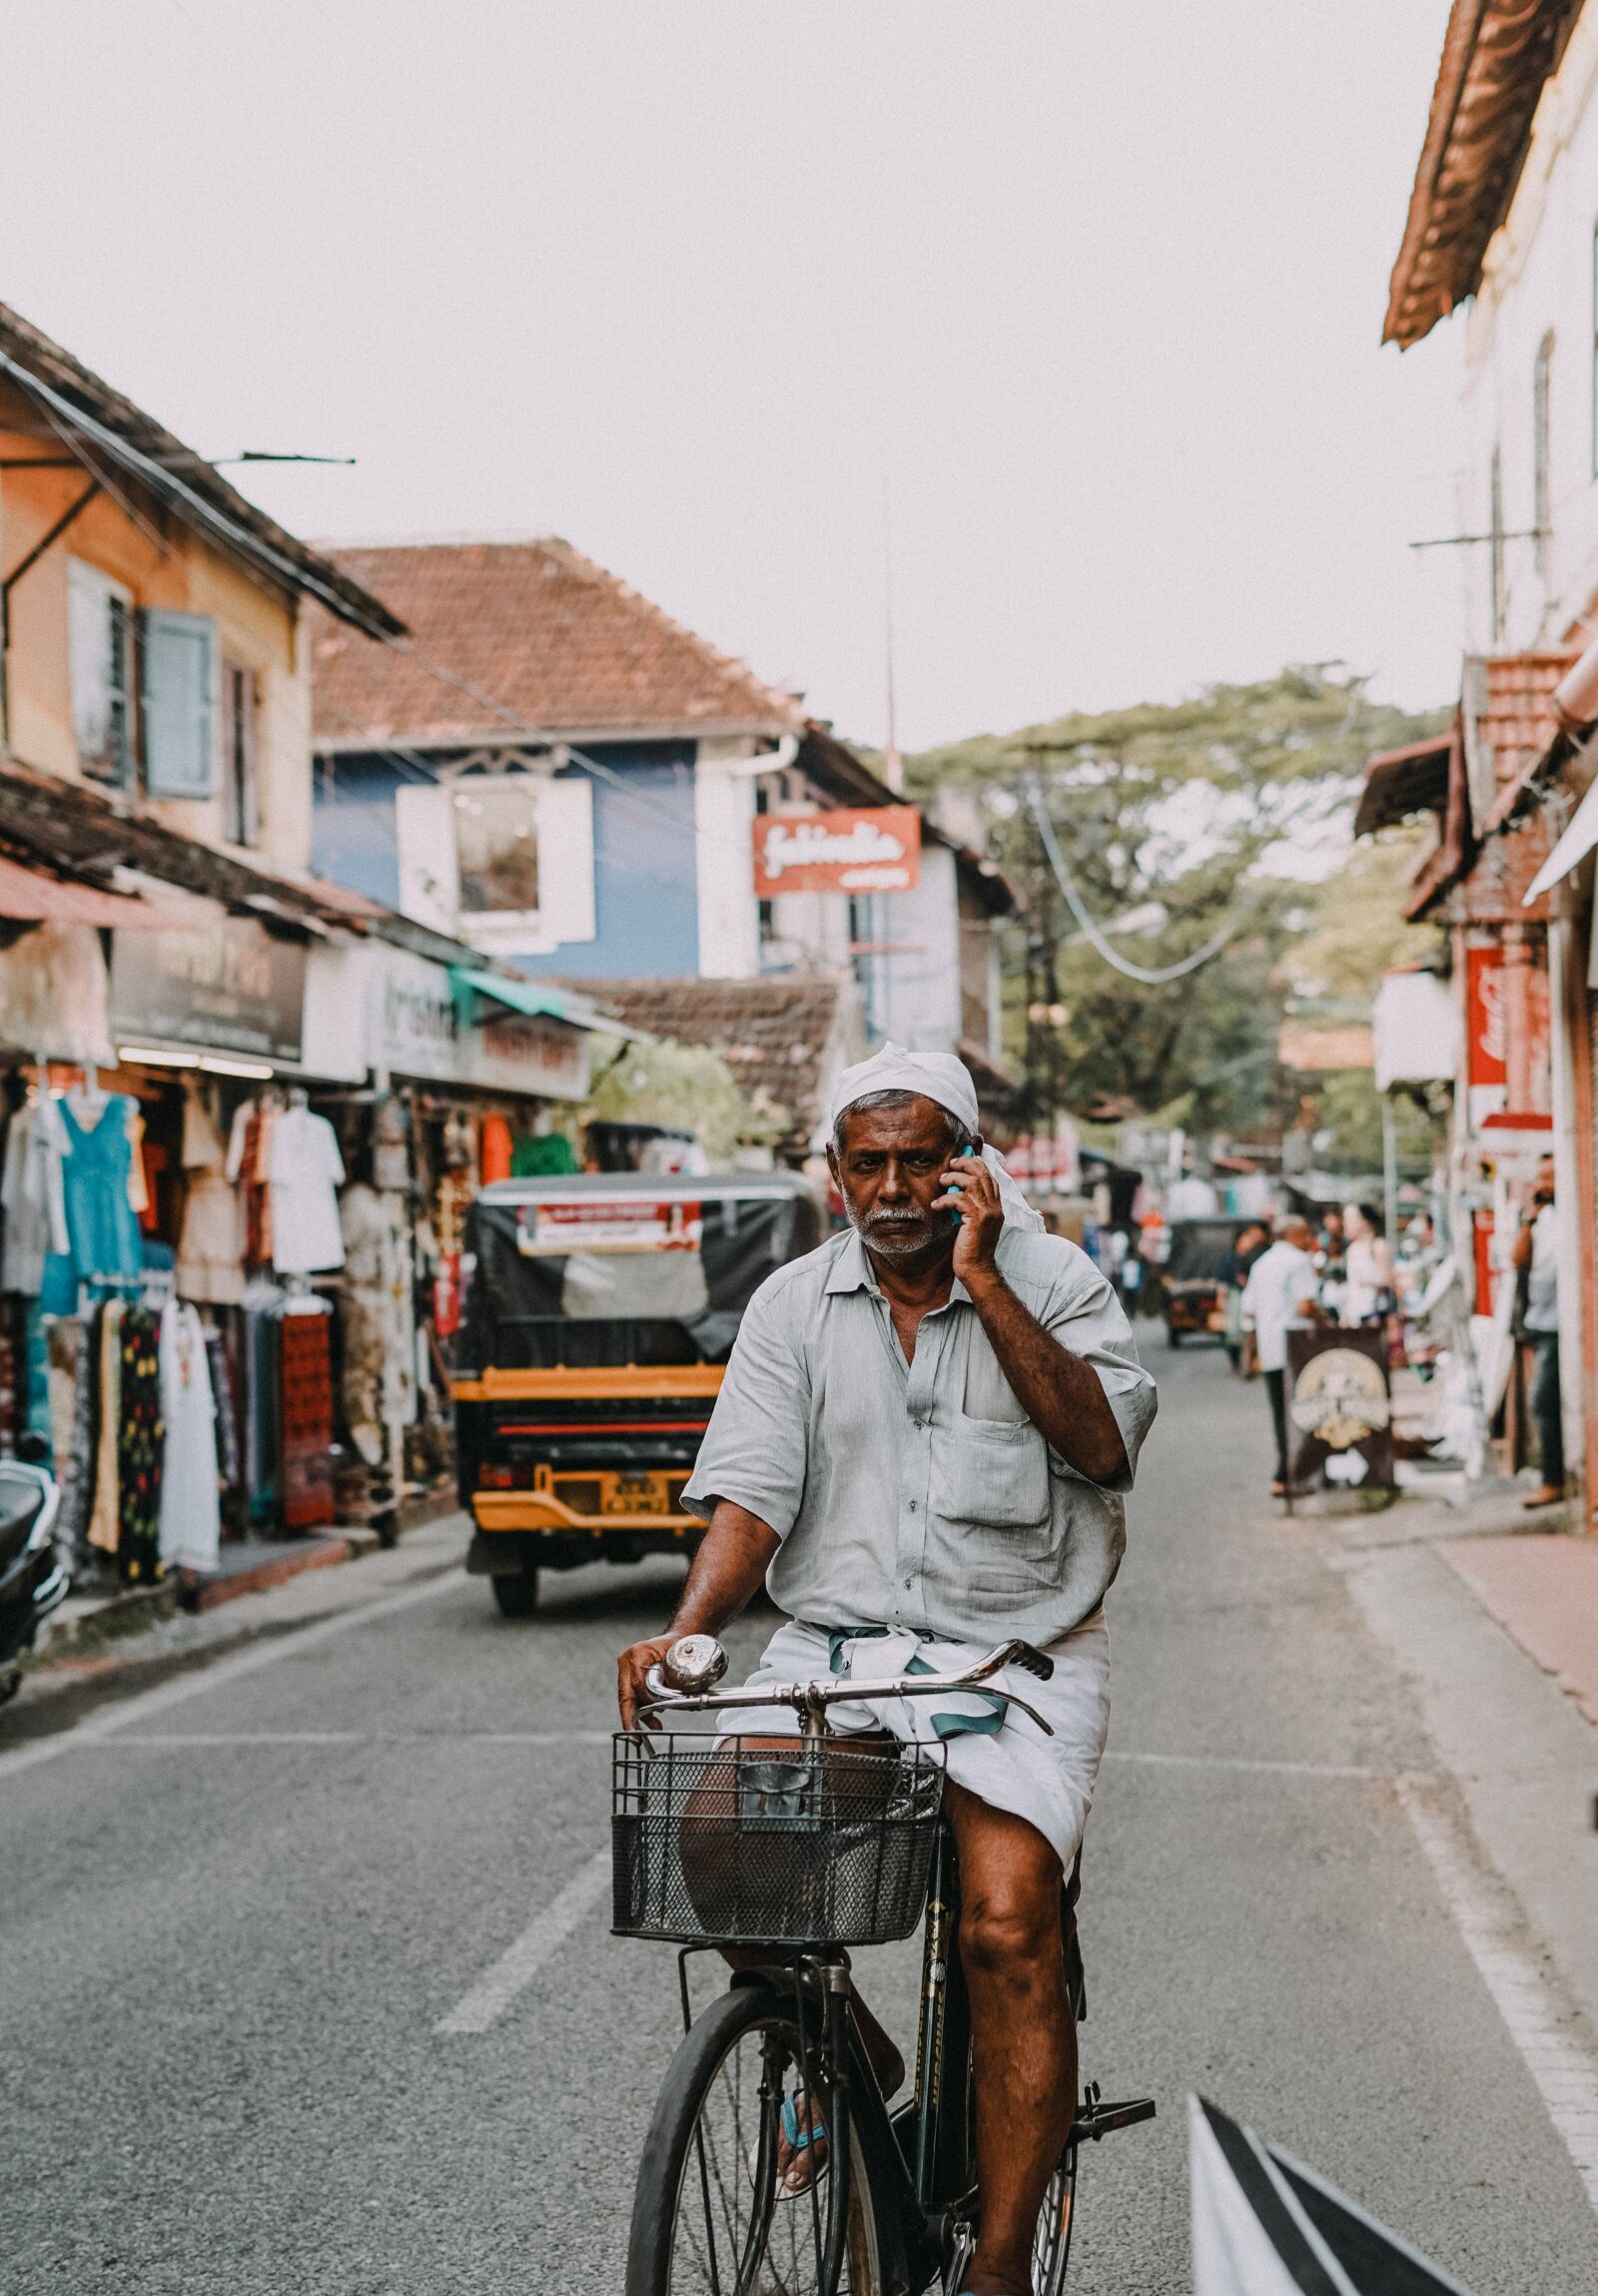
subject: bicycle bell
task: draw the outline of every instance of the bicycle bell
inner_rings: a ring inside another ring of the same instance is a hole
[[[661,1670],[665,1682],[671,1690],[684,1695],[696,1695],[710,1690],[726,1673],[728,1661],[725,1651],[714,1636],[693,1633],[674,1642],[667,1651]]]

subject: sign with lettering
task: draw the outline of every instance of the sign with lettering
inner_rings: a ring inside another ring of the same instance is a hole
[[[188,1047],[295,1065],[301,1060],[307,954],[304,942],[279,939],[253,920],[223,916],[156,933],[113,931],[110,994],[112,1032],[119,1041]]]
[[[530,1256],[583,1252],[700,1251],[703,1233],[702,1204],[696,1200],[651,1200],[620,1194],[613,1196],[591,1195],[567,1202],[545,1200],[517,1207],[517,1242],[520,1253]]]
[[[830,809],[798,814],[761,814],[754,822],[754,879],[757,898],[804,892],[853,893],[913,890],[919,882],[920,816],[915,807],[895,806],[869,809]]]

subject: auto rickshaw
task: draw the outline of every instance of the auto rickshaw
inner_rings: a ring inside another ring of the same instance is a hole
[[[821,1241],[823,1213],[810,1184],[793,1172],[717,1176],[625,1173],[513,1179],[485,1186],[469,1212],[462,1271],[466,1295],[453,1391],[459,1496],[474,1524],[465,1568],[488,1578],[500,1613],[525,1618],[537,1609],[539,1573],[601,1560],[628,1564],[658,1552],[692,1556],[704,1527],[680,1505],[746,1304],[767,1274]]]
[[[1168,1343],[1175,1348],[1187,1334],[1220,1335],[1224,1328],[1223,1280],[1237,1236],[1248,1222],[1234,1216],[1214,1215],[1176,1220],[1170,1225],[1170,1251],[1160,1274]]]

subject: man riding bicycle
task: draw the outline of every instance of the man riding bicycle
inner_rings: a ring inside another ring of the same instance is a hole
[[[851,1227],[769,1277],[748,1306],[683,1505],[709,1522],[670,1631],[621,1654],[618,1699],[628,1730],[646,1697],[644,1677],[679,1636],[720,1633],[762,1583],[787,1615],[748,1687],[843,1676],[903,1673],[914,1661],[950,1673],[996,1642],[1020,1636],[1054,1659],[1053,1680],[1017,1686],[1048,1717],[1054,1736],[980,1691],[904,1709],[892,1726],[943,1741],[963,1892],[960,1947],[972,2004],[982,2230],[966,2283],[971,2296],[1030,2296],[1032,2229],[1077,2106],[1076,2037],[1063,1951],[1062,1887],[1077,1857],[1108,1729],[1108,1643],[1102,1603],[1125,1549],[1124,1500],[1157,1400],[1111,1286],[1079,1247],[1048,1234],[978,1131],[976,1094],[961,1062],[888,1047],[838,1080],[829,1160]],[[797,1731],[797,1718],[739,1706],[731,1691],[721,1724],[730,1733]],[[885,2093],[904,2078],[889,2037],[862,2015],[862,2030]],[[824,2158],[824,2129],[795,2127],[790,2189]],[[881,1730],[881,1718],[843,1703],[831,1711],[841,1729]]]

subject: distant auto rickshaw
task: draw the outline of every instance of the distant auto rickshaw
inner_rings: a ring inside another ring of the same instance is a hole
[[[1200,1333],[1222,1337],[1225,1321],[1222,1286],[1237,1236],[1248,1222],[1228,1215],[1176,1220],[1170,1224],[1170,1250],[1161,1271],[1164,1316],[1170,1345],[1179,1346],[1186,1335]]]
[[[537,1609],[539,1574],[599,1560],[628,1563],[659,1552],[691,1556],[704,1527],[680,1505],[747,1301],[772,1270],[821,1241],[822,1212],[813,1190],[798,1174],[779,1172],[717,1176],[620,1173],[507,1180],[484,1187],[471,1209],[466,1236],[466,1294],[454,1394],[459,1497],[474,1525],[465,1568],[488,1579],[501,1614],[526,1618]]]

